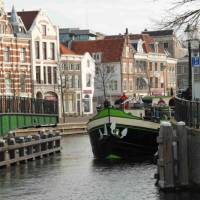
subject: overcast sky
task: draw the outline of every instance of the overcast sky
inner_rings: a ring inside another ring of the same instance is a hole
[[[149,30],[155,29],[155,21],[160,19],[166,15],[166,9],[169,8],[169,2],[172,0],[4,0],[7,12],[11,10],[13,3],[18,11],[23,9],[28,10],[42,9],[46,11],[54,24],[58,25],[60,27],[79,27],[85,29],[89,29],[107,34],[113,34],[124,33],[127,26],[130,33],[139,33],[146,28]]]

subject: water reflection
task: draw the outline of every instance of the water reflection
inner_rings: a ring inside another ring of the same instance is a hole
[[[71,136],[63,139],[63,148],[62,153],[56,157],[52,156],[44,159],[45,160],[38,160],[19,166],[13,166],[10,170],[6,169],[0,169],[0,200],[14,200],[63,200],[67,199],[72,200],[147,200],[187,200],[200,199],[200,194],[187,192],[183,193],[170,193],[166,194],[158,191],[157,187],[154,186],[155,181],[153,177],[157,167],[151,163],[151,160],[147,161],[141,160],[123,161],[119,160],[111,161],[102,161],[93,159],[88,137],[86,136]]]
[[[192,192],[186,191],[186,192],[166,193],[160,192],[159,199],[160,200],[196,200],[200,199],[200,193],[198,192]]]

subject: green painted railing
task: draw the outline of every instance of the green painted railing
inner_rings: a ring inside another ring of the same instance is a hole
[[[9,131],[20,128],[24,128],[40,126],[47,125],[57,124],[58,120],[58,108],[57,101],[51,101],[42,99],[24,98],[20,97],[16,97],[0,96],[0,136],[5,136]]]
[[[39,114],[41,115],[33,114],[22,114],[14,113],[12,114],[0,114],[0,136],[5,136],[9,131],[21,128],[35,127],[44,125],[48,125],[57,124],[58,119],[57,115],[45,115]]]

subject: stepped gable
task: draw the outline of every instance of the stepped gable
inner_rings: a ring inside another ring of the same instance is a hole
[[[74,53],[80,54],[84,54],[85,52],[89,52],[91,55],[92,57],[92,53],[102,53],[101,61],[104,62],[120,62],[122,56],[124,44],[124,39],[122,38],[118,38],[120,39],[105,39],[101,40],[83,41],[73,41],[71,45],[71,49],[76,52]]]
[[[75,55],[76,53],[70,49],[65,46],[65,45],[61,43],[60,46],[60,53],[64,55]]]
[[[26,28],[26,30],[29,30],[31,27],[35,19],[40,11],[20,11],[22,12],[17,12],[17,15],[20,16]]]

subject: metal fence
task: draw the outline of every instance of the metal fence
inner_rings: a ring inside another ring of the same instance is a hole
[[[0,113],[20,113],[39,114],[54,114],[54,115],[58,114],[58,102],[56,101],[50,100],[38,99],[23,97],[5,96],[0,96]]]
[[[187,125],[191,127],[198,128],[200,127],[200,101],[191,101],[179,98],[176,97],[175,102],[175,117],[176,121],[184,121],[186,124]]]

